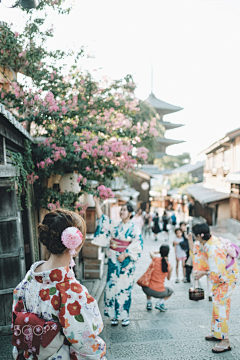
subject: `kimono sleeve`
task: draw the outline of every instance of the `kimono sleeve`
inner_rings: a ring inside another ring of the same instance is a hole
[[[113,224],[112,225],[112,220],[109,219],[109,217],[103,214],[99,220],[98,219],[98,224],[94,235],[94,239],[92,240],[92,244],[99,246],[106,247],[109,245],[111,238],[111,231]]]
[[[20,298],[24,300],[25,300],[25,288],[27,284],[27,282],[31,280],[31,271],[29,270],[26,275],[24,279],[20,282],[14,290],[13,293],[13,302],[12,309],[13,311],[17,303],[20,299]]]
[[[137,261],[141,256],[141,254],[143,247],[143,242],[140,229],[133,223],[132,223],[133,225],[131,229],[131,231],[129,235],[131,238],[131,244],[127,247],[125,251],[133,261]]]
[[[206,249],[206,253],[208,258],[209,268],[210,273],[209,277],[214,284],[220,284],[226,282],[228,282],[228,273],[226,269],[226,258],[227,256],[223,248],[221,248],[214,244],[212,245],[205,245]]]
[[[209,269],[209,265],[207,256],[203,248],[201,247],[199,242],[196,242],[194,245],[193,252],[192,257],[193,255],[193,270],[196,271],[208,271]]]
[[[65,299],[62,293],[61,307],[59,317],[60,322],[63,327],[63,332],[67,339],[71,344],[71,353],[72,357],[79,355],[84,358],[95,360],[105,360],[106,345],[104,341],[98,336],[101,332],[103,328],[103,323],[96,300],[90,295],[85,287],[80,285],[77,281],[70,284],[72,291],[69,291]]]

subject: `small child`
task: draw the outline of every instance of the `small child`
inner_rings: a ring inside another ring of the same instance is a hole
[[[141,277],[144,277],[147,272],[151,269],[151,277],[148,286],[144,286],[139,284],[142,288],[143,292],[147,295],[147,310],[152,310],[152,302],[151,298],[153,297],[158,299],[155,308],[164,313],[167,309],[165,306],[165,301],[172,295],[173,291],[171,288],[167,287],[164,283],[166,278],[170,281],[172,271],[172,267],[168,261],[169,247],[168,245],[162,245],[158,251],[151,252],[150,254],[152,261],[146,273]],[[160,257],[158,256],[160,252]]]
[[[187,258],[186,252],[183,250],[179,244],[180,242],[184,241],[183,232],[180,228],[176,228],[175,231],[176,236],[174,240],[173,245],[175,246],[176,258],[176,272],[177,278],[175,282],[175,283],[179,283],[178,272],[178,270],[179,262],[182,261],[183,273],[183,277],[184,275],[183,281],[186,282],[185,273],[186,271],[185,266],[185,262]]]

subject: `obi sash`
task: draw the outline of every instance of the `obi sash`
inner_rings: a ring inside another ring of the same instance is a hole
[[[27,312],[25,311],[23,302],[21,299],[16,305],[12,313],[12,331],[13,329],[12,345],[16,346],[20,355],[16,359],[19,360],[23,358],[20,354],[22,349],[24,351],[24,359],[26,359],[33,355],[34,360],[38,359],[37,355],[39,355],[40,345],[41,345],[45,348],[49,345],[59,332],[61,329],[61,324],[53,321],[46,321],[43,319],[39,318],[36,314]]]
[[[131,242],[127,241],[120,240],[118,239],[114,239],[112,238],[110,242],[110,249],[120,252],[124,252]]]
[[[234,257],[230,257],[232,256],[228,254],[227,257],[228,262],[230,262],[226,265],[226,269],[227,269],[232,266],[235,262],[235,261],[239,255],[240,253],[240,249],[236,244],[232,243],[231,245],[234,249],[235,247],[236,252],[236,256]],[[229,257],[229,261],[228,259]]]

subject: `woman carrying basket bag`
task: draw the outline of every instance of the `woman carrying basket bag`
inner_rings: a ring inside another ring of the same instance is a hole
[[[202,276],[207,275],[213,284],[212,288],[213,298],[213,310],[211,328],[211,334],[205,337],[206,340],[211,341],[220,340],[219,344],[213,347],[212,351],[215,353],[221,353],[231,350],[228,331],[228,323],[230,312],[231,297],[239,276],[239,273],[236,258],[232,258],[229,264],[229,255],[222,241],[218,238],[211,235],[209,227],[206,223],[194,225],[193,230],[194,236],[197,241],[193,245],[192,234],[188,234],[189,245],[193,255],[193,264],[194,276],[196,280],[200,279]]]

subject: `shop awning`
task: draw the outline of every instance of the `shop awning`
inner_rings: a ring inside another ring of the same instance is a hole
[[[187,193],[202,204],[206,204],[216,202],[230,198],[230,193],[217,191],[214,189],[205,187],[203,183],[199,183],[199,184],[192,185],[187,188]]]

